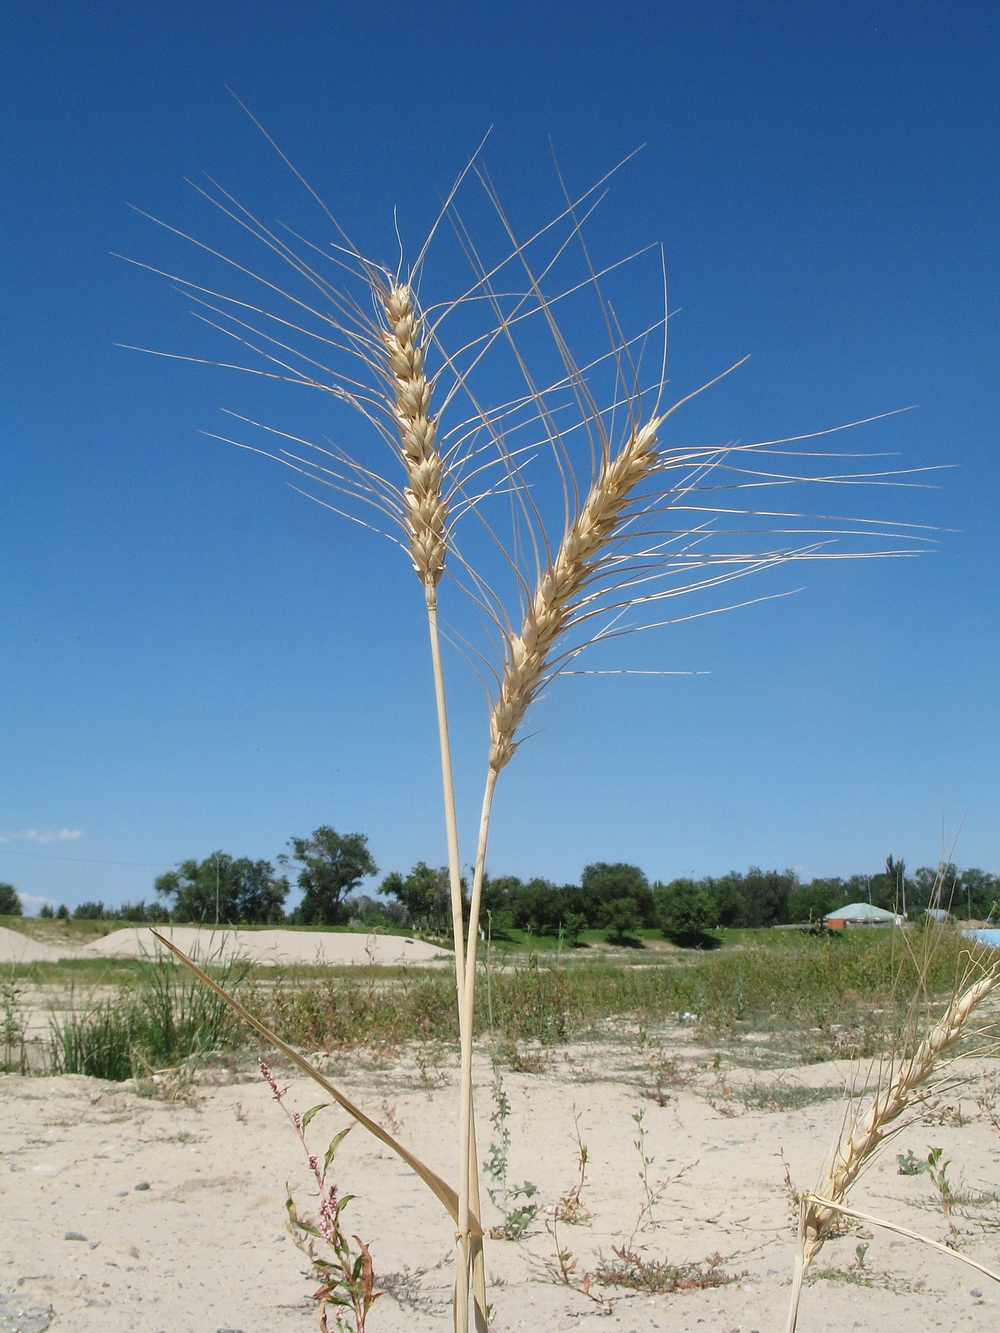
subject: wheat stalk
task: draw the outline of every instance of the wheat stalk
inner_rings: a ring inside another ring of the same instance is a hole
[[[463,908],[456,807],[437,608],[437,586],[444,572],[447,553],[447,505],[443,485],[444,466],[437,444],[437,422],[430,414],[431,388],[425,373],[425,348],[421,340],[422,322],[416,311],[413,292],[407,283],[395,283],[381,294],[387,324],[382,336],[393,390],[401,458],[408,479],[403,494],[405,521],[412,564],[424,587],[436,697],[448,852],[451,905],[461,1048],[472,1050],[472,1027],[464,1011],[465,965]],[[480,1230],[471,1224],[481,1207],[474,1120],[470,1120],[467,1134],[459,1134],[460,1158],[457,1228],[458,1254],[454,1316],[456,1333],[464,1333],[468,1326],[468,1289],[470,1270],[473,1274],[474,1317],[477,1330],[486,1330],[487,1316],[485,1269]]]
[[[554,648],[570,622],[582,594],[599,571],[602,559],[631,513],[637,490],[658,466],[657,433],[663,417],[655,417],[643,426],[635,426],[614,458],[605,453],[596,478],[577,517],[568,524],[553,562],[542,571],[519,632],[506,637],[503,677],[490,716],[490,748],[473,883],[465,964],[465,986],[461,1005],[460,1166],[475,1170],[472,1047],[478,930],[490,818],[497,777],[516,749],[516,733],[551,668]],[[470,1195],[470,1182],[462,1171],[458,1190],[459,1208]],[[480,1245],[473,1235],[465,1236],[459,1220],[459,1245]],[[463,1299],[456,1286],[456,1307]]]
[[[524,242],[517,240],[488,181],[476,167],[506,237],[500,257],[483,263],[449,196],[407,279],[365,259],[327,211],[339,235],[331,250],[264,225],[219,186],[204,196],[298,278],[302,295],[191,237],[186,238],[264,292],[265,305],[177,277],[207,322],[253,355],[239,370],[323,390],[362,413],[403,467],[402,484],[332,445],[328,450],[256,422],[248,423],[323,457],[319,463],[283,446],[257,450],[347,497],[347,516],[371,527],[351,509],[370,505],[395,527],[424,590],[434,676],[447,834],[462,1060],[459,1137],[459,1187],[454,1203],[458,1247],[454,1328],[468,1329],[470,1267],[477,1331],[487,1327],[472,1093],[473,1022],[477,936],[491,807],[498,775],[512,758],[529,705],[578,650],[606,634],[625,610],[722,583],[787,560],[820,557],[826,542],[846,535],[885,538],[869,521],[719,505],[717,496],[698,498],[707,473],[723,472],[706,490],[783,487],[802,479],[784,470],[782,440],[722,449],[659,450],[658,435],[665,414],[641,409],[640,372],[643,341],[666,324],[665,290],[663,318],[633,341],[624,337],[584,245],[579,209],[595,185]],[[464,932],[459,850],[437,605],[447,560],[450,574],[500,631],[501,651],[489,716],[489,747],[467,939]],[[471,288],[422,311],[414,292],[430,240],[446,215],[475,272]],[[454,524],[470,512],[480,517],[520,590],[518,614],[509,617],[483,570],[465,561],[454,545]],[[610,350],[580,368],[555,321],[552,307],[587,287],[595,297]],[[484,408],[472,376],[486,352],[505,340],[527,392],[497,407]],[[536,317],[545,325],[564,372],[542,388],[523,358],[513,327]],[[791,550],[705,552],[704,543],[717,524],[758,535],[811,533],[819,540]],[[561,540],[551,542],[542,515],[544,486],[523,474],[548,443],[565,499]],[[445,347],[440,326],[452,312],[472,302],[493,311],[494,327],[455,348]],[[569,245],[578,242],[587,276],[551,297],[540,288]],[[505,545],[478,506],[498,493],[510,495],[515,532]],[[528,262],[527,251],[564,221],[568,232],[542,264]],[[439,423],[457,395],[471,406],[471,418],[439,433]],[[362,284],[360,300],[325,276],[329,261]],[[779,461],[760,471],[740,465],[741,455],[773,452]],[[603,613],[606,627],[566,646],[565,639]],[[330,352],[363,362],[363,373],[329,367]],[[472,495],[468,486],[494,465],[501,480]],[[811,478],[829,484],[856,484],[860,476],[851,473]],[[513,432],[528,429],[534,441],[522,451],[511,448]],[[668,508],[680,517],[661,532],[653,525]],[[646,486],[656,473],[670,470],[675,482]],[[584,482],[578,440],[591,459]],[[665,371],[661,361],[652,388],[662,392]],[[511,285],[507,265],[523,270]],[[527,569],[525,551],[534,552],[534,568]],[[427,374],[428,352],[439,369]]]
[[[994,963],[969,984],[958,985],[943,1016],[931,1027],[913,1051],[899,1062],[892,1077],[878,1087],[868,1107],[858,1113],[838,1142],[816,1190],[804,1200],[801,1213],[787,1333],[795,1333],[801,1287],[805,1273],[824,1244],[830,1226],[852,1185],[883,1142],[899,1128],[899,1119],[917,1098],[943,1057],[964,1035],[974,1011],[1000,983],[1000,964]]]
[[[974,1011],[1000,981],[1000,971],[994,966],[953,996],[944,1015],[927,1033],[911,1055],[903,1060],[887,1085],[878,1089],[867,1110],[863,1111],[837,1146],[815,1194],[841,1203],[869,1158],[893,1131],[899,1118],[912,1103],[917,1092],[934,1071],[944,1054],[960,1040]],[[817,1202],[807,1212],[805,1223],[804,1266],[808,1267],[823,1245],[827,1228],[835,1215]]]

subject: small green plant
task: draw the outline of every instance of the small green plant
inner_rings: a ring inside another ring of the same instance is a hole
[[[582,1194],[586,1184],[586,1170],[588,1159],[588,1149],[582,1138],[580,1130],[580,1116],[574,1105],[574,1131],[572,1137],[577,1149],[577,1162],[578,1174],[576,1182],[560,1199],[553,1210],[553,1217],[556,1222],[564,1222],[571,1225],[578,1225],[588,1220],[591,1216],[590,1211],[582,1202]]]
[[[637,1138],[633,1141],[640,1160],[640,1168],[638,1174],[643,1189],[643,1199],[627,1245],[624,1249],[631,1250],[637,1234],[656,1225],[654,1211],[667,1187],[668,1182],[663,1182],[654,1187],[651,1178],[651,1169],[656,1159],[647,1151],[646,1132],[644,1123],[645,1109],[631,1115],[637,1131]]]
[[[507,1123],[510,1113],[510,1103],[504,1086],[498,1056],[493,1059],[493,1111],[491,1117],[494,1135],[483,1169],[494,1184],[486,1189],[493,1204],[502,1212],[502,1222],[491,1227],[489,1233],[494,1239],[516,1240],[523,1237],[537,1216],[539,1205],[531,1202],[538,1190],[533,1183],[526,1181],[519,1185],[512,1185],[508,1179],[508,1156],[510,1144],[510,1133]]]
[[[943,1160],[943,1149],[930,1147],[924,1169],[938,1192],[941,1209],[953,1238],[958,1235],[952,1214],[952,1207],[955,1200],[955,1192],[947,1175],[947,1168],[952,1164],[947,1160]]]
[[[12,977],[0,986],[0,1045],[2,1049],[2,1059],[0,1071],[26,1074],[28,1069],[26,1047],[26,1024],[21,1002],[24,989]]]
[[[312,1295],[317,1304],[321,1333],[329,1333],[328,1307],[335,1307],[336,1330],[351,1329],[344,1317],[346,1311],[353,1317],[353,1333],[364,1333],[368,1312],[382,1293],[375,1290],[373,1267],[368,1245],[355,1235],[348,1238],[341,1225],[341,1214],[355,1196],[339,1195],[336,1185],[327,1181],[337,1150],[354,1125],[349,1125],[331,1139],[322,1162],[310,1151],[305,1132],[312,1119],[330,1104],[321,1102],[301,1115],[284,1105],[285,1088],[281,1090],[264,1060],[259,1060],[260,1070],[274,1097],[292,1125],[305,1153],[317,1190],[317,1219],[312,1221],[299,1212],[290,1192],[286,1199],[289,1229],[296,1244],[309,1260],[313,1275],[322,1284]],[[352,1249],[351,1240],[356,1243],[357,1250]]]
[[[612,1303],[595,1290],[595,1278],[589,1271],[579,1272],[579,1259],[570,1250],[561,1244],[558,1232],[558,1217],[554,1217],[552,1221],[546,1223],[546,1230],[551,1237],[555,1248],[553,1255],[545,1260],[545,1270],[554,1281],[571,1289],[584,1296],[598,1306],[601,1314],[609,1316],[612,1312]]]
[[[926,1161],[917,1157],[911,1149],[905,1154],[897,1154],[898,1174],[905,1176],[915,1176],[923,1173],[927,1168]]]
[[[701,1262],[673,1264],[665,1260],[651,1259],[627,1245],[613,1248],[614,1259],[608,1260],[602,1258],[594,1273],[594,1280],[605,1286],[617,1286],[653,1294],[664,1294],[684,1290],[714,1288],[737,1281],[743,1274],[730,1274],[721,1267],[725,1260],[721,1254],[716,1254]]]

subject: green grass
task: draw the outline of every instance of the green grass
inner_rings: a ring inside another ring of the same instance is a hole
[[[836,1043],[812,1041],[816,1060],[853,1050],[861,1054],[903,1018],[903,1005],[918,986],[917,968],[896,937],[864,935],[846,942],[782,931],[781,943],[773,947],[754,943],[703,953],[675,952],[638,954],[643,966],[601,960],[601,956],[503,953],[494,950],[491,986],[494,1031],[504,1039],[553,1043],[606,1031],[609,1020],[628,1016],[649,1025],[685,1015],[716,1039],[749,1030],[838,1032]],[[292,970],[277,976],[258,996],[265,1017],[293,1043],[333,1050],[372,1041],[456,1040],[451,973],[405,972],[389,981],[379,969],[356,969],[309,980]],[[966,947],[957,936],[942,935],[926,981],[931,994],[949,994]],[[480,1032],[487,1024],[485,988],[476,1016]]]
[[[229,1007],[188,972],[166,960],[140,962],[116,996],[94,1000],[52,1018],[51,1061],[52,1073],[72,1073],[118,1081],[177,1066],[195,1056],[238,1044],[243,1036]],[[236,965],[218,969],[219,982],[232,992],[239,991],[244,979],[243,971]]]
[[[856,932],[825,939],[795,932],[728,932],[725,946],[715,951],[565,949],[561,952],[494,946],[490,952],[493,1034],[505,1042],[551,1044],[683,1020],[704,1040],[715,1042],[767,1036],[780,1063],[813,1062],[844,1055],[867,1055],[881,1047],[903,1019],[903,1005],[917,986],[917,970],[896,933]],[[138,1062],[166,1066],[208,1047],[239,1042],[244,1035],[182,969],[167,961],[96,958],[16,965],[10,975],[46,988],[72,991],[77,1007],[55,1029],[54,1069],[128,1078]],[[304,1049],[341,1050],[372,1045],[457,1041],[452,969],[357,966],[242,967],[242,999],[289,1042]],[[930,995],[948,995],[968,946],[957,934],[942,932],[927,978]],[[482,987],[475,1020],[481,1033],[488,1029],[486,987]],[[80,989],[104,992],[79,1009]]]

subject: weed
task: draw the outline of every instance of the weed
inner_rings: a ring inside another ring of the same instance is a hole
[[[794,1217],[797,1219],[805,1191],[798,1189],[792,1181],[790,1165],[784,1155],[783,1149],[779,1149],[778,1155],[783,1168],[783,1181],[784,1191],[789,1201]]]
[[[0,1062],[0,1071],[17,1073],[23,1075],[28,1071],[26,1043],[26,1022],[21,1002],[24,989],[12,976],[0,986],[0,1047],[2,1051]]]
[[[644,1121],[645,1109],[630,1116],[636,1127],[637,1137],[633,1142],[641,1163],[638,1175],[642,1187],[643,1197],[626,1249],[631,1250],[639,1233],[658,1225],[654,1213],[668,1187],[687,1173],[697,1163],[690,1163],[680,1169],[674,1176],[662,1181],[654,1187],[651,1177],[651,1171],[656,1159],[648,1152],[646,1131]]]
[[[609,1315],[613,1312],[611,1302],[594,1290],[596,1278],[590,1272],[579,1272],[579,1260],[570,1250],[561,1245],[558,1233],[558,1219],[554,1217],[551,1223],[546,1223],[546,1229],[551,1237],[555,1248],[553,1255],[544,1261],[545,1270],[554,1281],[579,1293],[597,1305],[602,1314]]]
[[[354,1195],[338,1195],[337,1186],[328,1182],[328,1173],[334,1162],[336,1151],[354,1125],[349,1125],[331,1140],[322,1162],[310,1151],[305,1134],[310,1121],[329,1104],[317,1104],[302,1115],[287,1108],[284,1103],[285,1090],[279,1088],[267,1065],[260,1059],[260,1070],[274,1097],[292,1125],[307,1158],[317,1189],[318,1215],[315,1221],[302,1217],[289,1191],[286,1200],[289,1228],[296,1244],[309,1259],[314,1277],[322,1283],[312,1297],[317,1303],[321,1333],[329,1333],[327,1307],[336,1307],[336,1329],[344,1329],[343,1311],[350,1310],[354,1320],[354,1333],[364,1333],[367,1316],[372,1306],[382,1293],[374,1289],[374,1274],[368,1245],[355,1235],[349,1238],[342,1229],[341,1214]],[[330,1257],[325,1257],[317,1250],[321,1243]],[[350,1247],[352,1238],[358,1247],[356,1252]]]
[[[1000,1092],[1000,1079],[995,1075],[984,1076],[982,1092],[976,1097],[975,1102],[981,1113],[996,1131],[1000,1133]]]
[[[523,1237],[537,1216],[540,1205],[531,1202],[537,1192],[537,1187],[529,1181],[515,1186],[508,1181],[508,1156],[510,1144],[510,1133],[507,1123],[510,1112],[510,1103],[503,1082],[499,1061],[495,1056],[493,1063],[493,1081],[492,1090],[494,1107],[491,1118],[494,1134],[483,1169],[494,1183],[487,1191],[492,1202],[502,1213],[502,1222],[490,1228],[489,1235],[495,1239],[517,1240]]]
[[[393,1135],[398,1135],[402,1129],[402,1122],[399,1117],[395,1103],[391,1103],[384,1097],[380,1107],[380,1120]]]
[[[663,1294],[685,1290],[715,1288],[737,1281],[746,1274],[727,1273],[721,1266],[725,1261],[722,1255],[716,1254],[701,1262],[673,1264],[665,1260],[651,1259],[629,1246],[613,1247],[614,1260],[601,1259],[594,1273],[594,1280],[604,1286],[617,1286],[653,1294]]]
[[[522,1049],[516,1041],[509,1040],[501,1043],[500,1054],[503,1061],[512,1072],[536,1074],[543,1072],[548,1066],[550,1056],[548,1052],[543,1049]]]
[[[580,1116],[574,1105],[574,1131],[572,1137],[577,1149],[577,1162],[578,1174],[576,1182],[560,1199],[553,1210],[554,1221],[575,1225],[580,1224],[590,1219],[590,1210],[582,1203],[582,1194],[586,1184],[586,1170],[588,1159],[588,1147],[582,1140],[580,1129]]]
[[[911,1149],[904,1154],[897,1154],[897,1174],[905,1176],[915,1176],[923,1173],[928,1168],[925,1160],[917,1157]]]
[[[733,1088],[731,1093],[748,1110],[758,1110],[772,1112],[794,1110],[838,1097],[840,1093],[838,1089],[826,1088],[816,1088],[779,1081],[771,1084],[752,1081],[747,1084]]]
[[[928,1126],[951,1127],[959,1128],[970,1123],[971,1118],[962,1109],[961,1104],[947,1104],[940,1100],[929,1102],[927,1111],[923,1117],[923,1123]]]
[[[950,1160],[943,1160],[944,1149],[931,1147],[928,1152],[927,1158],[919,1163],[916,1170],[905,1174],[927,1174],[937,1191],[941,1210],[953,1239],[958,1235],[952,1214],[952,1210],[956,1195],[946,1170],[951,1164]],[[900,1155],[897,1160],[902,1164],[903,1159]],[[911,1151],[909,1158],[914,1157]]]
[[[643,1096],[664,1108],[670,1099],[666,1088],[681,1086],[688,1082],[689,1078],[681,1069],[678,1062],[675,1058],[665,1056],[661,1049],[649,1055],[647,1065],[651,1082],[643,1088]]]
[[[451,1075],[442,1062],[442,1052],[436,1043],[420,1044],[415,1048],[414,1057],[422,1085],[429,1092],[447,1086],[451,1081]]]

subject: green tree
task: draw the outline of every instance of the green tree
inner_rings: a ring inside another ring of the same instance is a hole
[[[360,834],[339,835],[330,826],[321,826],[308,838],[291,838],[292,858],[303,866],[298,875],[298,884],[303,890],[303,898],[296,915],[305,924],[334,925],[342,920],[341,899],[367,876],[378,874],[378,869],[367,847],[367,836]]]
[[[571,910],[564,913],[562,921],[565,942],[571,947],[575,947],[579,942],[580,936],[587,927],[587,921],[584,915]]]
[[[77,906],[73,912],[73,918],[79,920],[104,920],[106,915],[106,910],[102,901],[85,901]]]
[[[39,912],[39,917],[45,919],[53,919],[55,915],[54,910],[50,904],[44,903]]]
[[[746,904],[746,910],[744,924],[749,927],[768,927],[788,922],[788,906],[790,895],[798,883],[797,877],[793,871],[762,870],[758,867],[752,866],[742,878],[742,886]]]
[[[581,876],[581,902],[577,910],[583,911],[592,926],[603,925],[604,908],[615,899],[628,898],[635,903],[641,924],[654,924],[653,898],[647,878],[639,867],[625,863],[606,863],[600,862],[585,866]]]
[[[902,860],[897,861],[889,854],[884,871],[867,877],[867,887],[872,905],[889,911],[902,912],[904,901],[913,898],[914,883],[905,877],[905,864]]]
[[[200,862],[192,858],[179,863],[177,870],[167,872],[156,879],[154,886],[157,893],[173,900],[170,913],[173,920],[208,924],[221,923],[274,924],[284,919],[283,905],[289,890],[288,878],[277,876],[271,863],[263,860],[252,861],[248,858],[234,858],[219,851]]]
[[[823,880],[815,880],[808,884],[797,886],[789,895],[788,914],[791,922],[798,924],[818,922],[838,905],[837,897],[831,885]]]
[[[606,902],[602,909],[602,925],[608,932],[608,940],[615,943],[624,944],[636,938],[643,925],[643,921],[636,900],[631,897],[619,897]]]
[[[717,879],[710,878],[700,881],[701,887],[711,895],[714,905],[714,924],[728,928],[738,928],[746,925],[747,905],[743,887],[743,876],[738,872],[732,872]]]
[[[563,902],[557,886],[550,880],[535,878],[525,883],[519,883],[517,887],[511,890],[510,901],[515,926],[540,935],[557,932],[563,913]]]
[[[985,919],[996,916],[1000,910],[1000,879],[994,874],[975,868],[969,868],[961,873],[961,895],[965,897],[967,910],[972,918]]]
[[[380,889],[382,894],[396,899],[405,909],[411,921],[436,930],[446,928],[450,921],[450,880],[448,867],[433,869],[420,860],[405,877],[394,871],[383,879]]]
[[[23,911],[20,899],[13,885],[2,881],[0,885],[0,916],[21,916]]]
[[[689,879],[677,879],[666,885],[657,885],[654,890],[654,898],[657,922],[666,937],[681,946],[688,947],[701,943],[715,924],[715,904],[712,897],[702,885]]]

